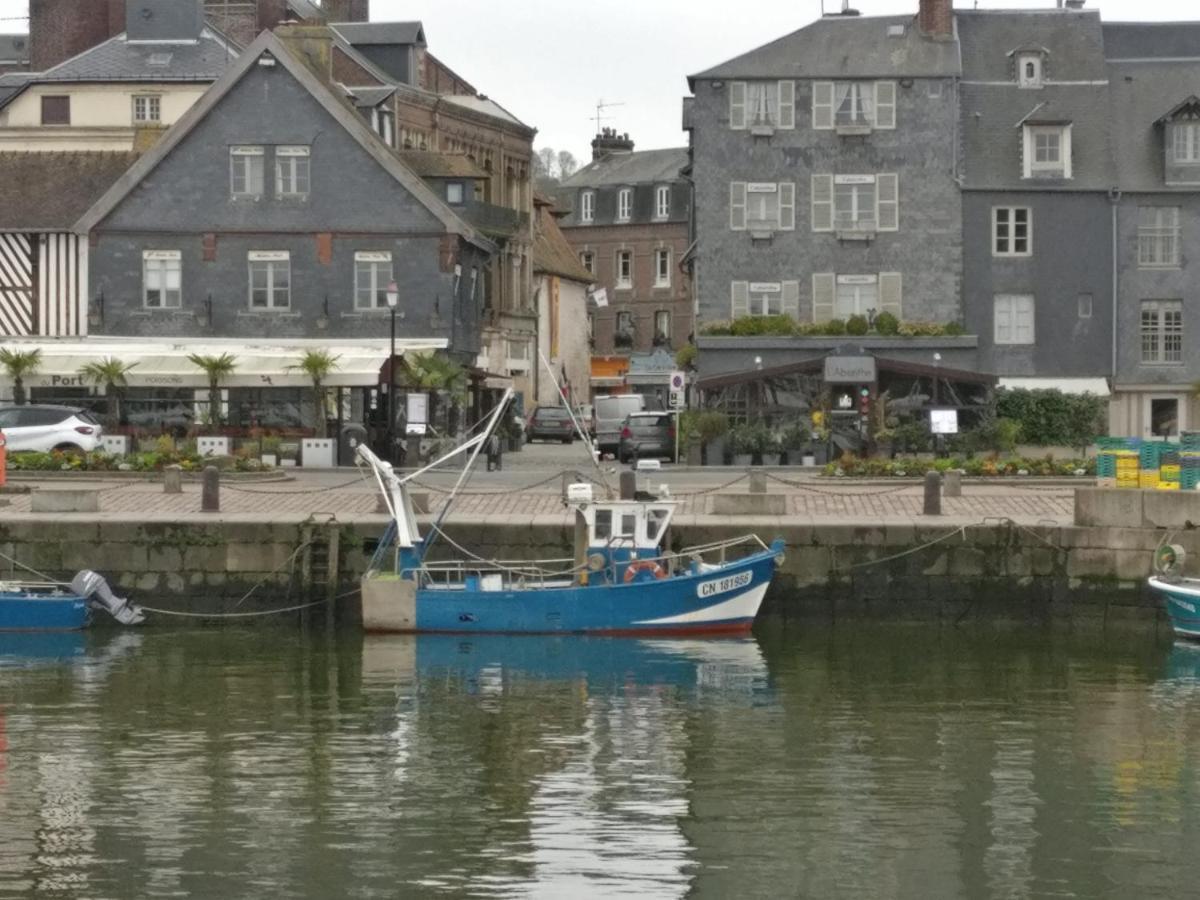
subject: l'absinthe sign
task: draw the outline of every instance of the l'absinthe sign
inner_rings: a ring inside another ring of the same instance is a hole
[[[829,383],[873,383],[876,379],[876,359],[871,356],[830,356],[825,358],[824,369],[824,382]]]

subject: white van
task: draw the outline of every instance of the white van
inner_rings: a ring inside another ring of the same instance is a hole
[[[623,422],[628,415],[645,411],[646,405],[645,398],[639,394],[622,394],[593,397],[594,423],[594,432],[598,448],[601,453],[609,453],[616,455],[619,449],[621,431]]]

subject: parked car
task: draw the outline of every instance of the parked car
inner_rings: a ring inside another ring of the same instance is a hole
[[[563,443],[571,443],[575,436],[575,429],[568,411],[565,407],[540,406],[536,408],[530,417],[526,435],[527,442],[531,442],[536,439],[545,440],[557,440]]]
[[[632,414],[643,412],[646,408],[645,398],[637,393],[593,397],[594,419],[594,435],[600,454],[617,454],[619,449],[622,427],[627,417]]]
[[[640,412],[629,415],[624,421],[620,435],[618,459],[625,464],[635,459],[664,458],[670,461],[674,460],[676,439],[674,415],[666,412]]]
[[[23,405],[19,406],[0,406],[0,430],[5,434],[8,452],[33,451],[48,452],[54,450],[81,452],[91,452],[101,447],[102,425],[88,410],[73,407],[50,405]]]

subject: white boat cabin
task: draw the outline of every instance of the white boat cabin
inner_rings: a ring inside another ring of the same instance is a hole
[[[616,500],[592,501],[590,485],[572,485],[568,496],[570,504],[576,509],[586,527],[586,543],[589,550],[620,549],[636,551],[652,551],[652,555],[658,554],[673,515],[676,503],[670,501]]]

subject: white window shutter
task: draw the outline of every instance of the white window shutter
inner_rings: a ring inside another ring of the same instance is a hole
[[[795,85],[794,81],[787,80],[778,82],[778,101],[779,107],[777,120],[779,129],[793,129],[795,125]]]
[[[747,184],[743,182],[730,182],[730,229],[736,231],[745,230],[747,213]]]
[[[780,230],[795,230],[795,182],[781,182],[778,186],[779,208],[779,224]]]
[[[1011,306],[1007,297],[997,296],[994,300],[994,343],[1011,343]]]
[[[899,219],[898,212],[898,176],[894,174],[877,174],[876,179],[877,219],[877,227],[879,231],[897,231]]]
[[[896,83],[891,81],[878,81],[875,86],[875,129],[894,129],[896,121]]]
[[[836,279],[834,273],[814,273],[812,277],[813,295],[813,321],[817,323],[826,322],[833,318],[834,312],[836,285]]]
[[[736,130],[746,129],[746,82],[731,82],[729,86],[730,120],[730,128]]]
[[[1032,178],[1033,145],[1032,133],[1030,127],[1027,125],[1022,128],[1022,148],[1023,170],[1023,177],[1027,179]]]
[[[731,318],[736,319],[750,315],[749,282],[743,281],[733,281],[731,285]]]
[[[1018,302],[1014,317],[1015,321],[1015,339],[1018,343],[1027,344],[1034,344],[1034,301],[1032,297],[1022,297]]]
[[[811,178],[812,195],[811,204],[812,230],[815,232],[832,231],[834,218],[833,175],[818,175],[814,174]]]
[[[782,284],[782,314],[789,316],[795,319],[799,319],[800,297],[800,285],[798,281],[784,281]]]
[[[1068,179],[1072,179],[1072,127],[1068,125],[1062,129],[1061,148],[1064,170],[1064,178]]]
[[[890,313],[898,319],[902,319],[902,278],[901,273],[889,272],[879,273],[878,280],[880,311]]]
[[[834,118],[834,82],[814,82],[812,86],[813,91],[812,112],[812,128],[827,130],[833,128]]]

